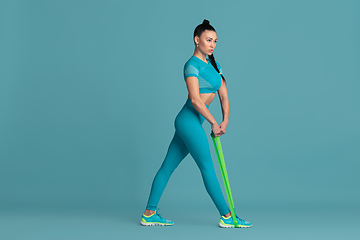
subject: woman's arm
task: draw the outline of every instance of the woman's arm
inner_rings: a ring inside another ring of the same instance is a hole
[[[221,103],[223,118],[223,122],[220,124],[219,125],[223,132],[224,133],[226,132],[226,128],[228,124],[229,120],[229,105],[228,94],[225,82],[222,78],[222,84],[218,91],[218,95]]]
[[[189,94],[189,97],[193,106],[211,125],[217,125],[216,121],[208,109],[205,105],[205,104],[200,97],[199,90],[198,78],[193,76],[191,76],[186,78],[186,83]]]

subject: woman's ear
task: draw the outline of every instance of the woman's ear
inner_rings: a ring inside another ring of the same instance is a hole
[[[194,37],[195,44],[199,44],[199,37],[197,36]]]

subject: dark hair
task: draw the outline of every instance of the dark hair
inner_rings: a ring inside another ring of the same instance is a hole
[[[214,28],[210,25],[208,20],[204,19],[202,24],[200,24],[195,28],[194,33],[194,40],[196,35],[197,36],[200,38],[201,34],[206,30],[214,31],[216,32]],[[212,55],[208,55],[211,63],[218,73],[220,73],[220,72],[216,64],[215,57],[214,59],[214,54],[210,54]],[[222,79],[226,82],[224,76],[221,74],[220,74]],[[194,41],[195,43],[195,40]]]

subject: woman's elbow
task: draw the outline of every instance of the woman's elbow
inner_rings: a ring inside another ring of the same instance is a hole
[[[200,98],[192,97],[194,98],[190,98],[191,102],[193,106],[196,105],[200,105],[202,102]]]

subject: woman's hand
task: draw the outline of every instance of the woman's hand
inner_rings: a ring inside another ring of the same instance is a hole
[[[226,133],[226,129],[228,124],[228,122],[224,122],[224,121],[220,124],[219,125],[219,126],[221,130],[221,135],[225,134]]]
[[[226,129],[228,124],[228,122],[224,122],[224,120],[222,123],[218,125],[217,123],[213,125],[211,125],[212,131],[214,133],[215,137],[220,136],[226,133]]]
[[[220,127],[216,122],[215,124],[211,124],[211,128],[213,133],[214,133],[215,137],[220,136],[222,135],[222,131]]]

